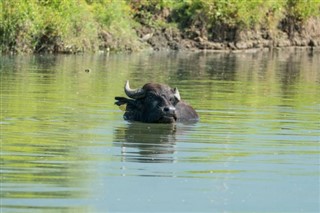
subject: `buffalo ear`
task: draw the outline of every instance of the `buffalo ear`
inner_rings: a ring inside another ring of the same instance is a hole
[[[122,97],[115,97],[115,100],[118,100],[114,103],[119,106],[124,105],[126,105],[130,100],[126,98]]]
[[[181,99],[180,94],[178,90],[178,88],[174,88],[173,90],[174,94],[174,96],[179,102]]]

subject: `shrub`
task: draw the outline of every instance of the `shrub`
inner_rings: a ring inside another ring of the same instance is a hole
[[[127,38],[134,35],[131,24],[130,13],[130,8],[125,1],[99,0],[41,0],[2,0],[2,4],[0,4],[0,8],[2,12],[0,15],[0,45],[2,53],[7,51],[20,52],[64,51],[65,47],[71,48],[70,52],[87,49],[94,50],[98,48],[98,31],[105,29],[111,31],[119,37],[123,36]]]
[[[195,28],[213,38],[223,34],[222,32],[231,32],[244,29],[261,28],[274,30],[280,26],[291,36],[305,20],[312,16],[320,16],[320,0],[13,0],[1,0],[0,9],[0,47],[2,52],[17,51],[31,52],[52,51],[60,51],[68,46],[80,50],[86,49],[95,50],[99,45],[99,32],[106,31],[108,35],[113,35],[114,49],[129,46],[138,46],[137,36],[134,29],[141,24],[150,28],[164,28],[174,26],[178,26],[180,30],[185,31],[191,28]],[[228,36],[222,37],[220,41],[228,40]]]

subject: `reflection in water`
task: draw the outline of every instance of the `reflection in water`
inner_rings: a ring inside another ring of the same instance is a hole
[[[73,137],[64,137],[60,136],[61,141],[45,137],[41,133],[47,128],[40,125],[38,129],[39,133],[34,133],[31,135],[25,132],[15,132],[15,140],[11,135],[7,135],[3,138],[1,146],[1,184],[1,212],[5,212],[10,209],[14,209],[17,213],[20,208],[22,212],[35,212],[39,211],[44,212],[61,211],[66,212],[73,211],[81,212],[88,208],[82,204],[63,204],[63,201],[59,206],[51,205],[52,201],[62,201],[67,198],[77,200],[88,196],[88,191],[84,188],[80,187],[85,179],[91,175],[82,169],[82,165],[79,160],[79,156],[74,153],[80,150],[68,141]],[[59,136],[58,131],[53,131],[56,139]],[[39,121],[34,120],[28,124],[33,125]],[[63,130],[64,134],[68,134],[68,130]],[[19,121],[12,122],[10,124],[19,123]],[[21,131],[26,131],[26,129],[21,129]],[[12,140],[8,141],[9,136]],[[8,128],[2,128],[4,131]]]
[[[319,50],[310,55],[305,51],[285,51],[277,51],[236,54],[232,53],[161,53],[124,55],[14,56],[4,56],[0,58],[0,82],[1,105],[0,109],[1,141],[1,212],[143,212],[157,211],[170,212],[202,211],[231,212],[235,211],[256,212],[263,210],[267,212],[319,212],[319,169],[320,71]],[[176,124],[172,125],[128,123],[122,119],[122,113],[114,104],[114,96],[123,93],[123,84],[129,78],[134,88],[150,81],[163,83],[179,88],[182,98],[195,107],[200,117],[200,122],[193,124]],[[91,71],[85,72],[88,67]]]
[[[167,163],[175,161],[174,156],[176,139],[175,135],[176,131],[176,124],[148,124],[137,122],[133,122],[124,127],[120,127],[115,130],[114,135],[114,141],[115,145],[121,147],[121,157],[122,161],[128,161],[146,163]]]

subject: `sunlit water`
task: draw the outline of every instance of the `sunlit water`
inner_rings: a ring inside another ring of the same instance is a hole
[[[128,55],[6,56],[1,57],[1,212],[217,212],[319,212],[319,197],[320,75],[320,51],[299,50],[290,52],[284,50],[264,53],[144,53]],[[114,96],[124,96],[123,85],[128,78],[132,87],[138,87],[149,81],[165,83],[178,88],[183,99],[195,107],[200,116],[200,122],[193,124],[162,125],[158,124],[128,123],[122,119],[123,112],[114,104]]]

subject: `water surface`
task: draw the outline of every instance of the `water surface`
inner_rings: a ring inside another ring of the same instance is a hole
[[[0,58],[1,90],[1,212],[217,212],[319,212],[319,190],[320,82],[320,52],[303,50],[289,51],[281,51],[250,53],[145,53],[126,55],[72,55],[4,56]],[[123,112],[114,104],[114,96],[124,95],[123,86],[128,78],[132,87],[138,87],[149,81],[165,83],[178,88],[183,99],[196,108],[200,116],[200,122],[193,124],[178,124],[170,125],[134,123],[127,122],[122,119]]]

